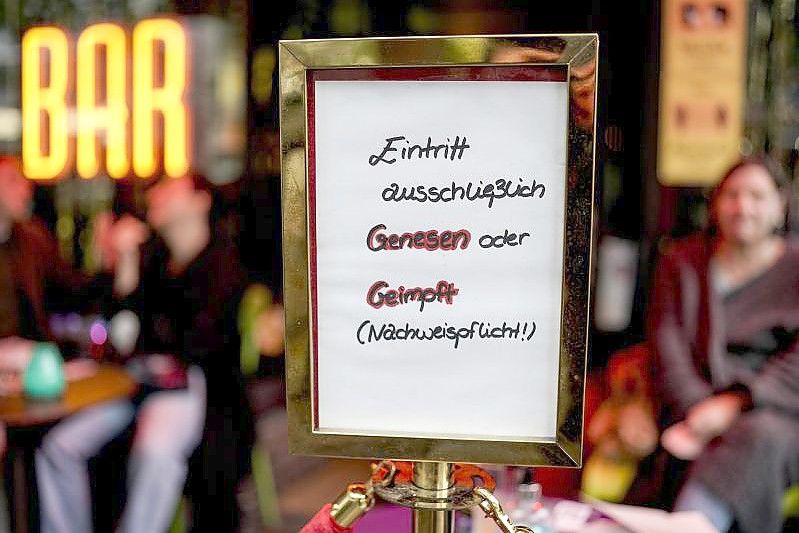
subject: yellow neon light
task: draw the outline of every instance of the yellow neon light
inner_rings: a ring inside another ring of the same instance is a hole
[[[189,170],[188,137],[188,112],[185,97],[187,78],[187,38],[183,27],[174,19],[148,19],[137,24],[133,32],[133,164],[135,174],[142,177],[152,177],[157,170],[155,128],[155,112],[159,112],[163,118],[163,149],[164,171],[167,176],[182,176]],[[163,45],[163,83],[156,87],[155,56],[158,41]]]
[[[97,145],[98,130],[105,130],[106,168],[108,175],[114,178],[124,177],[129,172],[129,164],[127,140],[127,128],[129,113],[127,103],[126,34],[121,26],[110,23],[101,23],[87,27],[81,34],[77,43],[77,81],[76,85],[77,127],[76,163],[78,174],[83,178],[95,177],[100,169]],[[97,90],[99,82],[98,69],[98,46],[105,47],[105,105],[97,105]]]
[[[22,148],[23,172],[31,179],[44,180],[58,177],[65,171],[69,157],[69,150],[66,97],[68,86],[68,72],[69,48],[67,35],[60,28],[43,26],[30,29],[22,36],[21,51]],[[45,114],[48,127],[47,143],[43,142],[42,136],[45,122]],[[43,50],[49,54],[48,61],[43,60]],[[42,76],[43,66],[48,75]],[[47,86],[42,85],[47,80]]]

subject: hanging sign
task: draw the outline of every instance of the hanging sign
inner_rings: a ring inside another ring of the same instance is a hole
[[[287,316],[291,440],[294,451],[348,456],[577,466],[580,450],[591,234],[596,36],[554,38],[452,38],[379,40],[380,46],[344,66],[340,61],[356,45],[368,51],[371,40],[281,42]],[[483,55],[469,62],[439,53],[455,44],[482,44]]]
[[[664,0],[662,7],[663,16],[658,148],[658,178],[661,184],[669,186],[713,186],[727,169],[741,157],[740,149],[743,133],[745,102],[747,20],[748,6],[746,0]]]

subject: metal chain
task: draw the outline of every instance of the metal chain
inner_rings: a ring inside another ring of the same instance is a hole
[[[335,521],[340,524],[344,521],[348,527],[358,518],[370,510],[375,505],[375,488],[388,487],[393,483],[398,471],[397,466],[392,461],[384,460],[371,465],[372,475],[365,483],[352,484],[333,506],[332,514]],[[530,527],[522,525],[514,525],[503,509],[501,503],[491,491],[484,487],[473,488],[473,493],[479,506],[497,525],[503,533],[536,533]]]
[[[375,483],[374,480],[375,474],[385,470],[385,475],[376,484],[379,487],[385,487],[391,485],[397,472],[397,468],[394,462],[389,460],[381,460],[379,463],[371,465],[372,475],[367,482],[368,485],[374,489]]]
[[[381,460],[380,462],[371,464],[371,468],[372,474],[365,483],[366,493],[370,501],[369,504],[369,510],[373,507],[376,499],[375,496],[375,487],[385,487],[392,484],[397,471],[396,465],[391,460]],[[379,481],[375,482],[375,474],[385,470],[385,475]]]
[[[365,483],[352,483],[346,489],[331,505],[330,518],[340,527],[348,528],[375,506],[375,487],[391,484],[396,473],[396,466],[391,461],[381,461],[380,463],[372,466],[372,475]],[[385,474],[375,481],[375,474],[385,470]]]
[[[534,533],[534,530],[526,526],[513,524],[508,516],[504,511],[499,501],[493,493],[482,487],[474,489],[474,492],[479,501],[478,502],[479,507],[485,512],[487,517],[491,518],[497,525],[501,529],[502,533]]]

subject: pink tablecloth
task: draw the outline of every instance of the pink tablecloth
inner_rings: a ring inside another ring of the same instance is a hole
[[[352,533],[410,533],[412,524],[411,521],[412,515],[410,509],[392,505],[378,505],[358,521]]]

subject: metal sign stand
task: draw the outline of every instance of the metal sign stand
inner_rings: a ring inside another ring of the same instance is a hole
[[[413,483],[420,489],[442,493],[445,497],[447,492],[452,486],[452,464],[439,462],[415,462],[413,466]],[[452,509],[447,508],[447,504],[442,504],[442,510],[419,508],[413,507],[413,533],[454,533],[454,513]]]
[[[496,484],[490,474],[476,466],[441,462],[396,462],[385,460],[373,465],[371,478],[364,483],[353,483],[330,505],[325,506],[299,533],[347,533],[359,519],[373,507],[376,495],[387,501],[413,509],[413,533],[454,533],[454,509],[468,509],[477,505],[493,520],[503,533],[535,533],[527,526],[513,524],[492,492]]]

